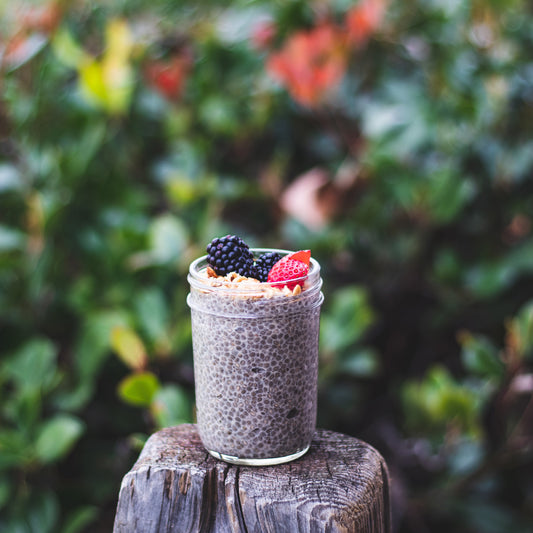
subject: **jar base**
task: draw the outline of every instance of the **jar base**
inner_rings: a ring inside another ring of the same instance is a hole
[[[265,458],[243,458],[229,455],[207,449],[208,452],[214,457],[228,463],[246,466],[269,466],[283,464],[297,459],[303,456],[309,450],[310,446],[310,445],[301,450],[292,454],[281,457]]]

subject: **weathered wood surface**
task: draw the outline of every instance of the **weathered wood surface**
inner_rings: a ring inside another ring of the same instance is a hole
[[[263,467],[250,467],[230,465],[211,457],[203,448],[194,424],[186,424],[162,430],[150,437],[134,467],[123,479],[115,520],[114,533],[242,533],[317,533],[321,532],[344,533],[390,533],[389,489],[387,467],[379,453],[369,445],[355,438],[324,430],[318,430],[309,452],[302,458],[287,464]]]

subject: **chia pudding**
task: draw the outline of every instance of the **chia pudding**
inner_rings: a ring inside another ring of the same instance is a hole
[[[191,313],[198,432],[205,447],[212,455],[229,462],[252,465],[278,464],[292,460],[304,454],[309,448],[316,426],[319,319],[322,301],[320,267],[316,260],[310,259],[308,275],[291,289],[280,283],[261,282],[234,274],[223,277],[210,277],[205,255],[191,264],[189,274],[190,291],[187,300]],[[273,250],[253,249],[254,256]],[[275,249],[284,256],[289,252]]]

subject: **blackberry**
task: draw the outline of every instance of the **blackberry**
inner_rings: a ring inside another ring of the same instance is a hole
[[[258,258],[253,266],[252,276],[262,282],[267,282],[269,272],[272,267],[276,262],[280,260],[282,256],[277,252],[269,252],[263,254]]]
[[[220,238],[216,238],[211,241],[206,250],[208,255],[207,262],[213,269],[217,275],[224,276],[231,272],[236,272],[243,276],[252,277],[253,255],[248,246],[243,240],[236,236],[232,235],[227,235]]]

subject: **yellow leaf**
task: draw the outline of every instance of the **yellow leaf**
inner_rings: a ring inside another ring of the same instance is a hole
[[[141,370],[145,368],[147,361],[146,351],[142,341],[134,331],[127,327],[121,326],[117,326],[112,329],[111,336],[111,345],[114,350],[122,361],[129,367],[135,370]]]
[[[110,59],[103,62],[102,66],[106,93],[106,109],[112,113],[121,113],[125,111],[130,103],[133,87],[133,75],[132,70],[129,64],[120,62],[114,59]]]
[[[108,24],[106,30],[106,50],[102,62],[103,75],[106,91],[106,106],[107,110],[113,113],[121,113],[125,111],[129,104],[133,89],[134,76],[130,61],[133,45],[133,39],[129,28],[126,22],[121,19],[113,19]]]
[[[133,40],[131,32],[126,22],[122,19],[114,19],[109,21],[106,28],[106,46],[107,44],[105,55],[112,57],[122,62],[126,62],[130,57],[133,46]]]
[[[99,107],[106,107],[106,95],[107,91],[104,79],[102,65],[97,60],[92,60],[81,65],[79,69],[79,78],[80,88],[85,98],[91,103]]]
[[[124,20],[114,19],[109,22],[106,29],[106,47],[103,57],[99,60],[94,59],[88,60],[79,65],[80,88],[85,98],[94,105],[114,114],[120,114],[125,112],[130,102],[133,91],[134,79],[133,71],[130,61],[133,45],[133,39],[128,26]]]

